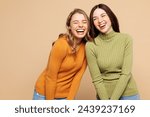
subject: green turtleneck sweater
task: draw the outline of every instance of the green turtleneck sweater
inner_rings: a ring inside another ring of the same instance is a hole
[[[108,34],[104,34],[104,35],[101,34],[96,37],[93,42],[87,42],[86,45],[86,53],[89,70],[98,96],[101,100],[108,99],[115,100],[119,100],[121,96],[129,96],[134,95],[138,93],[137,89],[136,84],[132,76],[131,69],[132,71],[132,40],[130,36],[126,34],[118,33],[113,31]]]

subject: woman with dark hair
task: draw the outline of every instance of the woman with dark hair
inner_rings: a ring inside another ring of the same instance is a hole
[[[85,44],[88,39],[89,41],[88,31],[89,33],[89,20],[87,15],[83,10],[79,9],[74,9],[69,15],[66,22],[67,31],[68,32],[64,34],[60,34],[58,39],[54,42],[52,48],[49,58],[48,64],[46,68],[42,73],[36,82],[34,94],[33,99],[36,100],[52,100],[57,99],[55,100],[63,99],[72,100],[74,99],[79,87],[80,81],[87,66],[85,54]]]
[[[120,33],[118,20],[114,13],[112,11],[107,5],[103,4],[99,4],[95,6],[91,9],[90,16],[90,35],[93,39],[93,41],[87,42],[86,45],[86,53],[89,70],[97,93],[97,99],[104,100],[134,100],[139,99],[138,91],[134,80],[131,72],[132,66],[132,39],[128,34]]]

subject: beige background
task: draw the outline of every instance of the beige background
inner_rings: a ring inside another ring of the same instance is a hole
[[[97,4],[101,3],[105,3],[110,6],[117,16],[119,20],[121,32],[128,33],[133,36],[134,42],[134,55],[133,74],[138,86],[140,94],[142,99],[150,99],[150,51],[150,33],[149,29],[150,25],[150,0],[0,0],[0,99],[13,100],[21,100],[25,99],[28,100],[32,99],[35,81],[41,72],[45,67],[47,63],[48,58],[51,47],[51,43],[56,39],[59,33],[66,31],[65,24],[66,18],[70,11],[76,8],[81,8],[86,11],[88,15],[92,7]],[[93,86],[91,80],[89,73],[87,69],[82,80],[79,92],[78,93],[76,99],[95,99],[95,91]]]

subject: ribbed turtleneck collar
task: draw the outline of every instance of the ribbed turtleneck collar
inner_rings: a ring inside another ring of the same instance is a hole
[[[115,31],[112,31],[107,34],[99,34],[99,37],[103,40],[108,40],[115,36]]]

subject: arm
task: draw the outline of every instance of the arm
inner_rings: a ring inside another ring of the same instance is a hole
[[[57,76],[59,71],[60,66],[63,60],[66,55],[67,50],[66,52],[67,47],[63,40],[58,39],[53,46],[50,54],[48,63],[46,71],[46,99],[49,100],[54,99],[56,87]]]
[[[89,69],[92,79],[93,82],[97,93],[101,100],[105,100],[109,99],[106,89],[104,85],[102,75],[100,71],[100,69],[97,62],[97,58],[95,54],[94,48],[91,47],[93,46],[87,43],[86,46],[86,55]]]
[[[87,63],[85,58],[83,64],[81,68],[77,73],[74,78],[70,89],[69,94],[67,98],[69,100],[73,100],[79,88],[80,82],[83,75],[86,69]]]
[[[126,42],[126,44],[124,54],[124,58],[123,62],[121,75],[117,84],[115,88],[111,97],[112,100],[118,100],[121,96],[125,89],[127,85],[129,80],[131,77],[132,61],[132,39],[130,38],[128,38]]]

